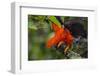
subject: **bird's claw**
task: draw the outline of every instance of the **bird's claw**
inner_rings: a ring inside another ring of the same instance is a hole
[[[64,51],[65,56],[67,52],[69,48],[69,47],[67,46]]]
[[[63,42],[62,40],[60,43],[59,41],[57,48],[59,48]]]

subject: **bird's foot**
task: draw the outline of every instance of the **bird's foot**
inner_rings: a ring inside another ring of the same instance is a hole
[[[64,51],[65,56],[69,48],[69,46],[67,46]]]
[[[57,47],[58,49],[61,45],[62,43],[63,45],[63,41],[62,41],[58,43]]]

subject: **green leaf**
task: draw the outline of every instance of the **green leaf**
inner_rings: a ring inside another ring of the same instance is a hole
[[[55,18],[57,17],[51,16],[47,17],[49,18],[49,20],[57,25],[61,28],[61,23]]]
[[[34,25],[32,21],[29,21],[28,24],[28,28],[30,29],[37,30],[38,28]]]

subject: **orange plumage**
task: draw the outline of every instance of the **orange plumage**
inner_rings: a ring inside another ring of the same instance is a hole
[[[48,41],[46,45],[47,48],[49,48],[55,45],[59,45],[57,44],[62,41],[63,43],[64,41],[66,45],[70,47],[71,46],[73,41],[73,37],[70,32],[67,28],[65,29],[61,27],[61,28],[56,25],[57,24],[52,23],[52,29],[53,29],[55,33],[54,37],[53,37],[50,39]]]

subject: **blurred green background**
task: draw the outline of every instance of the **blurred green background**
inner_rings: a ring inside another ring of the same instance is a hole
[[[83,58],[78,54],[80,54],[80,52],[77,48],[77,47],[76,45],[73,49],[75,50],[71,52],[68,54],[69,57],[66,56],[62,53],[58,51],[56,50],[58,49],[52,48],[46,48],[46,43],[49,38],[53,35],[53,31],[51,29],[51,25],[50,21],[49,21],[47,16],[37,15],[28,15],[28,60],[43,60],[58,59],[66,59],[70,58],[68,59],[74,58],[72,59],[79,58]],[[82,23],[84,24],[84,28],[87,32],[87,18],[83,18],[83,19]],[[68,16],[64,17],[66,19],[66,22],[68,19],[68,21],[72,19],[78,19],[78,17],[73,17]],[[87,50],[87,42],[83,44],[82,42],[82,47],[81,51],[83,52],[82,50],[85,50],[83,49]],[[84,45],[85,47],[85,48],[83,47]]]

